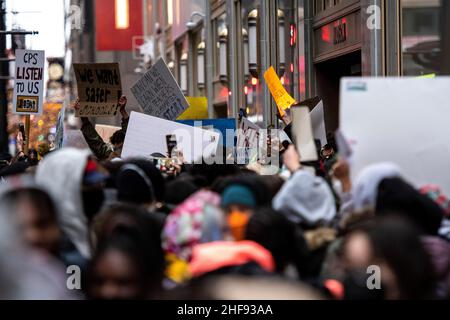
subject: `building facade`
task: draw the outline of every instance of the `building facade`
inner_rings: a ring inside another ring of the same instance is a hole
[[[274,66],[288,92],[298,101],[319,95],[324,101],[327,130],[334,130],[338,127],[339,104],[339,81],[344,76],[420,76],[430,74],[449,75],[450,4],[443,0],[180,0],[145,0],[146,34],[154,43],[153,59],[164,57],[186,95],[195,96],[207,96],[210,117],[235,117],[242,109],[251,120],[265,127],[276,127],[281,125],[276,115],[277,109],[264,82],[263,74],[270,66]]]

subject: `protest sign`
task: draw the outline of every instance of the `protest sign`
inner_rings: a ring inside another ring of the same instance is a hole
[[[311,118],[313,133],[314,138],[321,141],[321,146],[323,146],[327,144],[327,140],[325,123],[324,118],[324,109],[323,102],[322,100],[312,109],[311,114]]]
[[[131,89],[132,92],[141,106],[145,114],[168,120],[176,120],[189,106],[187,101],[172,74],[163,59],[159,59],[143,76]]]
[[[239,127],[237,135],[236,154],[237,164],[247,164],[253,162],[257,160],[259,143],[260,133],[261,128],[245,118],[242,118],[239,124]]]
[[[316,146],[313,135],[311,119],[309,108],[305,107],[296,107],[291,109],[292,121],[292,129],[293,139],[300,154],[302,162],[318,161],[318,154]]]
[[[167,156],[167,146],[166,137],[169,135],[176,135],[177,149],[183,153],[184,160],[188,163],[193,163],[199,161],[202,157],[207,158],[215,155],[218,145],[220,133],[218,133],[182,124],[172,121],[166,120],[136,112],[132,112],[130,117],[122,154],[122,159],[139,156],[149,157],[156,152]]]
[[[177,120],[176,122],[192,126],[199,127],[206,130],[210,130],[213,129],[220,132],[221,135],[219,141],[219,145],[225,146],[230,148],[234,148],[235,144],[234,140],[236,128],[236,120],[233,118],[228,118],[224,119],[213,119],[191,120]]]
[[[13,103],[13,113],[20,115],[41,115],[43,110],[44,79],[45,51],[27,50],[15,50],[16,59],[15,76]]]
[[[107,125],[96,124],[95,127],[95,129],[99,135],[105,142],[109,142],[112,135],[117,131],[121,130],[121,127],[119,127]]]
[[[189,107],[176,119],[179,120],[190,120],[207,119],[208,117],[208,101],[206,97],[186,97],[187,103],[188,101]]]
[[[296,102],[295,99],[290,96],[285,89],[276,73],[274,68],[271,67],[265,72],[264,77],[271,93],[278,107],[281,117],[285,114],[284,110],[288,109]]]
[[[450,134],[450,127],[447,122],[450,115],[450,103],[448,97],[448,91],[450,87],[450,78],[446,77],[432,79],[404,78],[375,78],[343,79],[341,83],[341,99],[340,114],[341,130],[353,150],[352,159],[352,175],[354,179],[366,165],[387,161],[395,163],[400,166],[406,179],[418,187],[428,184],[439,185],[446,194],[450,194],[450,180],[445,173],[450,155],[450,149],[448,141]]]
[[[100,117],[116,116],[119,108],[118,102],[122,94],[122,90],[120,72],[118,63],[109,63],[105,64],[73,64],[76,77],[78,90],[78,94],[80,102],[80,107],[76,112],[76,117],[87,117],[91,116]]]

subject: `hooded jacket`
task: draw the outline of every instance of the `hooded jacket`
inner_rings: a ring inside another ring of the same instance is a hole
[[[65,148],[49,155],[42,161],[38,167],[36,175],[36,183],[45,189],[53,199],[57,207],[58,217],[60,225],[64,233],[72,242],[83,258],[89,259],[91,255],[89,241],[88,220],[84,212],[82,194],[81,190],[84,173],[88,158],[92,154],[87,150],[81,150],[70,148]]]
[[[274,209],[279,211],[285,215],[291,221],[298,224],[302,223],[312,227],[318,226],[319,224],[326,225],[330,225],[336,216],[336,207],[333,194],[330,188],[324,179],[319,177],[314,176],[308,172],[301,170],[293,175],[284,185],[274,199],[272,204]]]

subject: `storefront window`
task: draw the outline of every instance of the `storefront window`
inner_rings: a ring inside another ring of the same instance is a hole
[[[408,76],[418,76],[432,74],[441,74],[443,28],[442,11],[444,10],[442,0],[402,0],[402,7],[402,57],[403,75]]]

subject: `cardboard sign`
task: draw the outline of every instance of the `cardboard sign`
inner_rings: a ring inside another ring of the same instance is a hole
[[[146,72],[143,76],[131,89],[132,92],[141,106],[145,114],[168,120],[176,120],[189,106],[189,105],[181,90],[169,69],[163,59],[159,59],[151,69]]]
[[[184,159],[187,163],[193,163],[199,161],[202,157],[207,158],[215,155],[217,150],[220,134],[218,133],[166,120],[136,112],[132,112],[130,118],[122,153],[122,158],[139,157],[150,157],[156,153],[167,155],[167,147],[166,136],[175,134],[177,142],[177,149],[183,153]]]
[[[117,131],[121,130],[121,127],[119,127],[107,125],[96,124],[95,127],[95,129],[99,135],[105,142],[109,142],[112,135]]]
[[[192,120],[207,119],[208,117],[208,101],[206,97],[185,97],[188,102],[189,106],[177,119],[178,120]]]
[[[292,121],[292,130],[294,142],[300,154],[301,160],[303,162],[318,161],[318,154],[316,146],[313,135],[311,119],[309,108],[305,107],[296,107],[291,109]]]
[[[395,163],[401,168],[405,178],[417,187],[427,184],[434,184],[440,186],[445,194],[450,195],[450,180],[446,170],[450,156],[450,148],[449,144],[450,130],[448,120],[450,116],[450,102],[448,98],[448,93],[450,86],[450,77],[438,77],[434,79],[402,78],[365,78],[353,79],[349,78],[341,80],[341,97],[340,114],[341,130],[353,150],[352,159],[352,175],[354,179],[366,165],[387,161]]]
[[[111,117],[117,115],[119,107],[118,102],[122,94],[122,90],[120,72],[118,63],[109,63],[105,64],[73,64],[76,77],[78,90],[78,94],[80,101],[80,107],[76,114],[77,117],[87,117],[91,116],[98,117]]]
[[[274,68],[271,67],[265,72],[264,77],[271,93],[278,107],[281,117],[285,114],[284,110],[288,109],[297,101],[289,95],[282,84],[280,79],[277,75]]]
[[[16,50],[15,53],[16,57],[14,90],[13,101],[13,113],[20,115],[41,115],[43,110],[44,80],[45,51],[25,50]]]
[[[237,164],[247,164],[253,162],[257,160],[259,143],[260,136],[260,132],[261,128],[245,118],[242,118],[239,124],[239,128],[237,137],[236,154]]]

